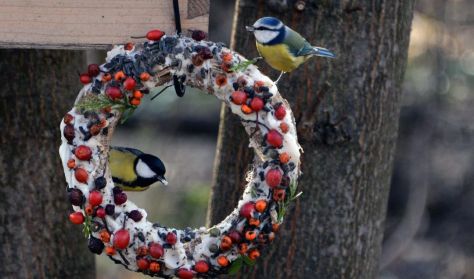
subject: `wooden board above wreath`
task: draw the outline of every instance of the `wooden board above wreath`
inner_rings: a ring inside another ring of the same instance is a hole
[[[0,0],[0,48],[53,48],[70,49],[93,48],[110,48],[110,45],[122,43],[129,41],[131,35],[137,36],[145,35],[147,31],[158,28],[168,33],[175,33],[175,26],[172,0],[139,0],[133,1],[111,0],[83,0],[79,1],[61,0]],[[207,32],[209,15],[209,0],[179,0],[182,29],[199,29]]]

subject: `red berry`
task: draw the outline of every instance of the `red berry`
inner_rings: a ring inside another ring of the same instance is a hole
[[[252,109],[253,110],[257,112],[261,110],[264,106],[264,101],[259,97],[254,97],[251,101],[250,106]]]
[[[119,192],[114,194],[114,203],[118,205],[120,205],[126,202],[127,201],[127,197],[126,193],[122,192]]]
[[[163,249],[162,245],[161,245],[157,243],[151,243],[149,247],[149,254],[154,258],[158,259],[162,257],[164,253],[164,249]]]
[[[266,138],[267,143],[276,148],[278,148],[282,147],[283,143],[283,138],[281,134],[276,130],[271,130],[267,133]]]
[[[118,87],[111,87],[113,86],[106,88],[106,94],[110,99],[114,100],[123,98],[123,95]]]
[[[128,51],[132,50],[134,48],[134,44],[130,42],[129,42],[124,45],[124,49]]]
[[[146,34],[146,38],[149,40],[153,41],[157,41],[161,39],[165,34],[165,33],[160,30],[156,29],[155,30],[151,30]]]
[[[64,117],[64,123],[67,124],[71,124],[71,122],[72,122],[74,118],[71,114],[67,113]]]
[[[88,73],[84,73],[80,74],[80,82],[84,84],[89,84],[91,81],[92,80]]]
[[[194,268],[195,271],[199,273],[205,273],[209,271],[209,265],[206,261],[202,260],[196,262]]]
[[[177,241],[177,237],[175,233],[171,232],[169,232],[166,237],[166,242],[172,245],[174,245]]]
[[[190,270],[184,268],[180,268],[177,272],[176,275],[181,279],[192,279],[194,276],[193,272]]]
[[[240,215],[248,219],[252,217],[252,213],[254,212],[255,208],[255,206],[253,202],[247,202],[247,203],[243,205],[240,209]]]
[[[94,190],[95,191],[91,191],[89,195],[89,204],[91,204],[93,206],[97,206],[101,204],[103,198],[101,192]]]
[[[267,173],[265,179],[268,186],[272,188],[279,186],[282,180],[282,174],[280,170],[278,169],[270,169]]]
[[[231,95],[231,100],[234,104],[239,105],[241,105],[245,103],[247,99],[247,94],[245,92],[241,91],[234,91]]]
[[[147,270],[149,267],[149,263],[150,265],[149,261],[143,258],[139,258],[137,261],[137,267],[141,270]]]
[[[87,171],[81,168],[77,168],[75,171],[75,177],[77,181],[83,183],[87,183],[88,178],[88,174]]]
[[[114,233],[113,244],[116,249],[126,249],[130,241],[130,235],[128,230],[124,229],[121,229]]]
[[[83,212],[74,212],[69,215],[69,220],[74,224],[81,224],[83,223],[85,219],[83,214],[81,213]]]
[[[89,76],[93,77],[97,76],[100,72],[99,66],[96,64],[91,64],[89,65],[88,66],[88,72]]]
[[[82,160],[87,161],[91,159],[92,153],[91,149],[87,146],[83,145],[79,145],[75,150],[75,156],[80,160]]]
[[[275,108],[275,116],[278,120],[282,120],[286,115],[286,110],[284,106],[283,105],[279,105],[279,106]]]
[[[100,218],[104,218],[106,216],[106,212],[104,208],[102,207],[98,207],[96,211],[96,216]]]
[[[240,233],[234,230],[235,231],[231,231],[228,235],[231,239],[233,243],[240,243],[241,241],[241,237]]]
[[[136,82],[134,78],[129,77],[124,81],[123,85],[126,90],[133,90],[136,86]]]

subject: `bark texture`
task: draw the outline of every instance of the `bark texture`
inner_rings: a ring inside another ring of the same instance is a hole
[[[245,31],[244,25],[251,25],[258,18],[264,16],[276,16],[303,35],[313,45],[324,46],[335,52],[338,57],[333,60],[314,58],[290,74],[283,77],[279,84],[280,91],[290,102],[297,121],[300,142],[303,147],[302,174],[299,184],[303,194],[290,211],[276,241],[267,248],[253,269],[247,269],[240,273],[239,278],[338,278],[362,279],[375,278],[377,274],[392,166],[398,127],[401,87],[406,61],[413,7],[413,0],[391,1],[267,1],[237,0],[232,47],[249,58],[257,55],[253,36]],[[248,147],[247,137],[238,120],[223,107],[215,169],[215,177],[209,211],[209,223],[218,223],[235,207],[245,183],[244,174],[252,160],[253,153]],[[262,63],[258,66],[275,79],[279,74]]]
[[[72,106],[80,85],[76,73],[84,67],[83,52],[78,51],[40,50],[0,50],[0,132],[0,218],[0,278],[94,278],[94,258],[87,248],[87,241],[82,234],[81,227],[69,224],[68,215],[70,205],[67,199],[66,186],[58,153],[59,143],[59,124],[63,116]]]

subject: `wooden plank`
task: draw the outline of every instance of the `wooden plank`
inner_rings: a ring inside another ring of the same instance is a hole
[[[67,48],[71,49],[86,48],[108,48],[112,45],[132,41],[129,36],[142,36],[149,30],[157,28],[171,34],[175,32],[175,27],[172,0],[34,0],[0,0],[0,48]],[[207,32],[208,28],[209,6],[209,0],[179,0],[182,29],[199,29]]]

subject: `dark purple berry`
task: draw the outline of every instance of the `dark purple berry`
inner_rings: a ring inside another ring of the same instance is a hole
[[[139,210],[133,210],[129,212],[128,215],[129,218],[136,222],[139,222],[142,218],[143,217]]]
[[[114,200],[115,204],[119,205],[123,204],[127,201],[127,197],[126,193],[122,192],[121,192],[114,194]]]
[[[117,186],[113,188],[113,193],[115,194],[123,192],[123,191],[119,186],[118,188]]]
[[[199,50],[198,55],[205,60],[213,58],[213,54],[212,53],[208,47],[204,47]]]
[[[111,204],[107,204],[109,205],[106,205],[105,210],[107,215],[111,216],[112,215],[115,213],[115,205]]]
[[[204,31],[198,30],[193,30],[192,33],[192,38],[197,41],[200,41],[205,39],[206,37],[206,33]]]
[[[106,186],[107,182],[105,178],[106,177],[100,176],[102,177],[98,177],[94,180],[95,188],[99,190],[104,188]]]
[[[91,252],[99,255],[100,254],[101,254],[104,248],[104,245],[102,241],[92,236],[90,236],[89,243],[88,242],[88,247]]]
[[[85,201],[84,196],[81,190],[74,188],[69,193],[69,201],[70,201],[72,205],[79,206],[81,206],[84,202]]]

